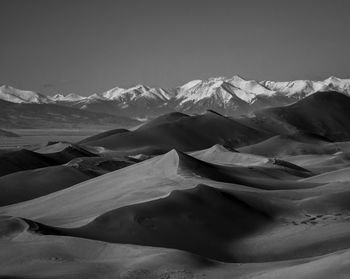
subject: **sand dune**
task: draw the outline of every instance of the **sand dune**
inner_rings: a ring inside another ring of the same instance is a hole
[[[246,153],[241,153],[237,151],[231,151],[220,145],[215,145],[208,149],[201,150],[194,152],[188,153],[192,156],[203,161],[215,164],[223,165],[244,166],[263,166],[271,168],[277,168],[282,169],[296,175],[311,175],[310,171],[307,169],[291,163],[287,161],[280,160],[275,158],[270,158],[262,156]]]
[[[64,164],[75,158],[80,157],[85,157],[96,156],[96,155],[76,145],[69,144],[63,143],[57,143],[38,150],[34,152],[29,150],[23,149],[15,151],[11,151],[0,153],[0,176],[20,171],[46,167]]]
[[[0,177],[0,189],[1,193],[0,198],[0,206],[12,204],[28,200],[70,187],[71,186],[94,177],[93,175],[81,171],[75,168],[66,166],[53,166],[38,169],[21,171]]]
[[[43,154],[47,157],[51,158],[58,162],[63,163],[69,162],[70,160],[81,157],[93,157],[98,156],[93,153],[76,144],[61,142],[56,142],[58,143],[51,144],[38,150],[34,151],[41,154]]]
[[[240,123],[232,119],[225,117],[213,112],[207,112],[206,114],[194,116],[187,116],[175,117],[175,121],[172,116],[164,116],[160,119],[156,119],[134,131],[115,134],[104,137],[100,137],[96,140],[83,141],[86,145],[99,146],[115,150],[119,150],[133,154],[159,154],[164,153],[174,148],[183,151],[190,151],[208,148],[216,144],[233,147],[253,143],[268,137],[267,133],[261,132]]]
[[[129,130],[125,129],[112,129],[114,130],[109,130],[98,134],[87,138],[77,143],[79,144],[83,144],[92,141],[94,141],[105,138],[106,137],[117,134],[129,132]]]
[[[95,176],[102,175],[134,164],[135,162],[128,160],[121,160],[105,157],[81,157],[74,159],[69,162],[65,164],[65,166],[69,166],[94,175]]]
[[[141,126],[140,125],[140,129],[145,129],[159,125],[170,123],[174,121],[181,120],[179,119],[186,118],[190,118],[190,115],[185,114],[180,112],[173,112],[171,113],[165,114],[158,117],[152,120],[147,122]]]
[[[316,188],[291,190],[287,193],[270,191],[261,192],[231,189],[217,189],[203,185],[198,186],[189,190],[179,190],[171,192],[169,196],[155,200],[119,208],[101,215],[87,225],[77,228],[64,228],[50,227],[31,221],[27,221],[33,231],[45,234],[66,235],[114,242],[174,248],[189,251],[213,259],[230,262],[261,262],[281,260],[290,260],[307,257],[319,256],[332,252],[349,248],[350,233],[349,218],[345,212],[350,209],[348,202],[350,192],[347,184],[329,184]]]
[[[28,218],[37,220],[54,225],[68,225],[76,223],[83,223],[109,210],[126,205],[160,197],[167,195],[170,191],[177,189],[184,189],[193,187],[197,184],[197,180],[186,179],[178,174],[178,157],[175,151],[167,154],[112,172],[76,185],[63,191],[59,191],[43,197],[19,204],[0,208],[0,215],[9,215]],[[43,208],[50,208],[50,210],[43,210]]]
[[[304,167],[316,173],[322,173],[341,169],[345,168],[350,167],[350,159],[349,154],[342,152],[338,152],[334,154],[316,154],[306,155],[286,156],[282,158],[287,161]]]
[[[28,200],[49,194],[72,186],[76,184],[107,173],[130,165],[131,163],[127,161],[119,161],[111,159],[98,157],[80,157],[73,160],[64,165],[47,167],[30,170],[20,171],[0,177],[0,189],[1,193],[0,200],[0,206],[8,205]]]
[[[73,226],[87,222],[104,212],[116,208],[165,196],[173,190],[191,188],[201,183],[208,183],[222,187],[232,187],[230,183],[234,183],[236,188],[256,187],[260,189],[293,189],[315,187],[317,183],[298,182],[294,180],[306,177],[304,172],[299,176],[295,176],[284,170],[260,167],[247,168],[215,165],[201,161],[183,153],[174,150],[162,155],[115,171],[81,183],[69,188],[35,199],[15,205],[0,208],[0,214],[29,218],[52,225]],[[43,211],[43,208],[51,209]]]
[[[350,167],[349,167],[329,172],[323,173],[319,175],[304,179],[301,181],[317,182],[321,183],[338,182],[343,182],[350,181]]]
[[[341,150],[337,143],[333,143],[325,140],[316,135],[300,132],[296,133],[287,135],[280,135],[272,137],[266,140],[252,145],[248,145],[237,149],[241,152],[248,153],[262,156],[273,157],[281,157],[285,156],[290,155],[319,154],[333,154]]]
[[[323,136],[334,141],[345,141],[350,139],[350,98],[343,94],[335,92],[317,92],[291,105],[273,108],[269,108],[258,111],[255,112],[256,118],[249,121],[252,122],[256,121],[262,129],[273,132],[277,134],[284,134],[297,131],[304,131],[322,136]]]
[[[8,174],[19,171],[25,170],[45,167],[54,165],[55,161],[51,158],[47,158],[46,156],[27,150],[23,149],[23,150],[0,153],[0,176]]]
[[[224,164],[231,165],[229,164],[244,166],[260,166],[265,164],[269,162],[269,158],[262,156],[245,153],[233,152],[218,144],[217,144],[209,148],[189,153],[192,156],[203,161],[204,161],[216,164]]]
[[[229,279],[233,278],[276,279],[285,278],[290,279],[299,278],[303,279],[316,278],[324,279],[335,278],[346,278],[349,273],[348,260],[350,253],[348,249],[321,256],[288,261],[257,263],[224,263],[215,261],[182,251],[164,248],[108,243],[85,239],[60,236],[50,236],[31,234],[19,228],[15,238],[11,240],[0,239],[0,275],[4,278],[65,278],[69,279],[80,278],[85,279],[93,277],[98,278],[145,278],[149,279],[160,278],[218,278]],[[12,220],[12,225],[17,221]]]
[[[87,278],[93,275],[109,278],[118,274],[123,278],[159,278],[172,276],[186,278],[205,275],[209,278],[288,278],[291,272],[299,278],[330,276],[330,265],[336,274],[348,274],[342,266],[347,258],[350,239],[350,230],[348,213],[350,193],[349,182],[316,183],[291,181],[280,169],[275,169],[263,160],[261,165],[247,166],[223,163],[237,158],[235,153],[218,146],[193,153],[221,164],[212,164],[174,150],[165,154],[115,171],[45,196],[10,206],[0,207],[0,214],[27,218],[28,221],[9,217],[0,219],[1,274],[22,277],[44,275],[48,278],[55,278],[67,275],[67,278]],[[253,163],[264,157],[249,155]],[[265,182],[272,190],[261,189]],[[318,270],[312,266],[322,266],[323,274]],[[260,185],[253,185],[256,177]],[[17,259],[9,262],[8,257]],[[188,251],[194,254],[179,251]]]
[[[111,130],[86,139],[83,144],[53,143],[35,151],[0,152],[0,169],[5,174],[0,179],[0,278],[258,278],[349,278],[348,260],[350,255],[350,143],[343,141],[348,139],[349,98],[335,93],[323,92],[314,95],[292,105],[259,111],[254,118],[231,119],[211,111],[203,115],[191,116],[179,113],[168,114],[147,123],[133,131]]]
[[[80,237],[102,240],[109,242],[136,244],[173,248],[190,251],[203,256],[207,256],[214,259],[228,261],[233,257],[232,253],[228,250],[230,242],[251,233],[272,222],[273,218],[272,212],[279,210],[273,209],[271,205],[264,211],[249,204],[246,200],[227,191],[220,190],[203,185],[199,185],[189,190],[177,190],[172,192],[165,198],[120,208],[104,214],[85,226],[75,229],[60,229],[40,226],[36,229],[43,233],[63,234]]]
[[[233,183],[251,186],[262,187],[267,186],[265,187],[269,188],[268,184],[273,185],[275,184],[273,180],[286,180],[300,176],[304,177],[312,175],[307,171],[300,168],[298,173],[295,169],[293,174],[290,173],[281,169],[261,166],[251,166],[248,168],[237,166],[227,166],[212,164],[196,159],[193,157],[177,151],[176,154],[179,158],[179,172],[186,176],[187,175],[194,175],[208,178],[212,180]],[[260,179],[259,186],[254,179]],[[288,187],[289,183],[285,182],[285,187]],[[267,181],[263,180],[267,179]]]

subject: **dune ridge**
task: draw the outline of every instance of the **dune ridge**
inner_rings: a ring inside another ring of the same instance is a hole
[[[92,136],[78,143],[54,142],[35,150],[0,151],[0,160],[0,168],[4,173],[0,179],[0,278],[148,278],[241,278],[304,278],[349,278],[348,260],[350,252],[350,145],[348,141],[349,97],[332,92],[322,92],[311,95],[291,105],[258,111],[238,118],[225,117],[213,111],[200,115],[189,115],[177,112],[167,114],[146,123],[133,130],[115,129]]]

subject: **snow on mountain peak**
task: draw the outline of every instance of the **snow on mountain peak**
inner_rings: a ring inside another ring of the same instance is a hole
[[[227,82],[242,90],[254,95],[262,95],[271,96],[275,94],[276,92],[265,87],[254,80],[246,80],[241,77],[237,75],[236,75],[231,78],[226,80],[228,81]]]
[[[328,87],[330,90],[334,90],[339,92],[346,93],[350,95],[350,79],[342,79],[332,76],[324,80],[324,82]]]
[[[124,106],[136,101],[146,102],[150,105],[166,105],[169,101],[173,101],[180,106],[188,102],[188,104],[194,104],[203,100],[207,100],[212,103],[218,102],[220,106],[228,103],[243,102],[247,105],[252,104],[260,100],[258,97],[263,96],[266,103],[267,98],[280,97],[284,97],[291,100],[299,99],[319,91],[333,90],[350,96],[350,79],[343,79],[332,76],[322,81],[300,80],[276,82],[274,81],[264,81],[258,82],[254,80],[247,80],[239,75],[235,75],[230,78],[222,77],[214,77],[203,80],[193,80],[173,89],[155,88],[150,87],[140,84],[127,88],[115,87],[105,92],[93,94],[87,97],[82,96],[72,93],[67,95],[59,94],[50,97],[31,91],[17,89],[10,86],[4,85],[0,87],[0,99],[15,103],[29,103],[78,102],[82,104],[87,104],[99,101],[116,101]]]
[[[266,88],[262,85],[255,81],[248,81],[237,75],[236,75],[231,78],[222,77],[218,77],[210,78],[206,80],[196,80],[189,82],[178,88],[177,98],[182,99],[182,103],[189,101],[197,101],[205,98],[209,98],[220,92],[216,89],[223,87],[223,92],[221,92],[223,102],[229,102],[233,97],[238,98],[242,101],[249,103],[253,102],[257,95],[264,95],[271,96],[277,93]]]
[[[195,80],[188,82],[185,84],[177,88],[181,91],[185,91],[189,90],[202,82],[202,80]]]
[[[139,84],[126,89],[118,87],[116,87],[110,90],[100,94],[97,94],[101,97],[105,99],[119,101],[124,103],[139,99],[141,98],[151,100],[159,99],[163,101],[171,100],[172,94],[166,90],[162,88],[151,88],[144,85]]]
[[[214,98],[223,103],[227,103],[233,96],[231,92],[225,87],[223,86],[225,82],[225,78],[219,77],[217,78],[210,78],[206,80],[196,80],[188,83],[178,88],[178,91],[176,97],[179,100],[181,100],[180,105],[182,105],[187,102],[197,102],[203,100],[203,99]]]
[[[102,96],[104,98],[111,100],[113,100],[118,99],[125,90],[124,88],[116,87],[115,87],[99,95]]]
[[[78,95],[74,93],[71,93],[66,95],[60,94],[56,94],[53,96],[49,98],[54,101],[70,102],[75,101],[79,101],[85,99],[85,97]]]
[[[340,79],[336,77],[332,76],[322,81],[303,80],[285,81],[281,82],[269,81],[264,81],[260,83],[267,88],[281,93],[288,97],[292,97],[301,98],[307,96],[316,92],[321,91],[334,90],[346,94],[350,95],[350,80]]]
[[[2,85],[4,86],[0,86],[0,99],[6,101],[14,103],[50,103],[51,101],[49,98],[41,94],[31,91],[26,90],[22,90],[6,85]]]

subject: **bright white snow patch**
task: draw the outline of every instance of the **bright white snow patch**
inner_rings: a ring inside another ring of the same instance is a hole
[[[0,87],[0,99],[6,101],[14,103],[50,103],[50,99],[47,97],[38,93],[31,91],[17,89],[13,87],[5,85],[1,86]]]

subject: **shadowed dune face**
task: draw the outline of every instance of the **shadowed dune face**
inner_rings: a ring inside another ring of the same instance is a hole
[[[334,141],[343,141],[350,140],[350,98],[342,94],[335,92],[318,92],[307,97],[291,105],[280,107],[264,109],[260,111],[255,112],[256,117],[252,122],[257,124],[263,129],[280,134],[284,134],[297,131],[303,131],[323,136]]]
[[[225,166],[208,163],[194,158],[181,152],[172,151],[170,152],[175,153],[179,158],[178,169],[178,173],[185,176],[197,176],[216,181],[239,184],[264,189],[281,189],[296,188],[313,187],[318,184],[304,184],[294,183],[288,180],[294,180],[301,177],[308,177],[312,174],[305,169],[301,170],[287,171],[284,169],[273,168],[269,167],[253,166],[247,168],[238,166]]]
[[[12,151],[0,153],[0,176],[16,172],[25,170],[29,170],[46,167],[59,165],[64,164],[75,158],[80,157],[92,157],[96,155],[78,146],[70,144],[59,144],[52,146],[47,147],[42,150],[38,150],[38,152],[31,151],[24,149],[17,151]]]
[[[350,157],[348,152],[341,151],[334,154],[326,154],[318,155],[318,154],[290,156],[285,156],[284,159],[285,160],[298,165],[309,169],[319,174],[326,172],[337,170],[345,168],[350,167]]]
[[[86,173],[74,168],[66,166],[52,166],[33,170],[29,170],[17,172],[0,177],[0,189],[1,193],[0,198],[0,206],[3,206],[28,200],[67,188],[73,185],[94,177],[93,175]]]
[[[55,164],[54,160],[52,159],[28,150],[23,150],[7,152],[0,154],[0,176],[4,175],[19,171],[44,167],[50,166]]]
[[[265,164],[269,162],[269,158],[262,156],[245,153],[241,153],[237,151],[230,151],[221,145],[217,144],[207,149],[196,151],[188,154],[200,160],[211,163],[215,164],[245,166],[260,166]]]
[[[0,200],[0,206],[8,205],[29,200],[61,190],[90,179],[127,166],[131,165],[132,163],[128,161],[120,161],[106,158],[96,157],[80,157],[73,160],[64,165],[47,167],[38,169],[21,171],[0,177],[0,189],[1,193]]]
[[[312,135],[298,132],[300,133],[288,135],[280,135],[272,137],[264,141],[252,145],[248,145],[237,149],[241,152],[270,157],[277,157],[301,155],[310,154],[333,154],[341,150],[338,144],[330,142],[327,140],[316,135]]]
[[[1,223],[0,230],[0,239],[7,238],[11,238],[21,233],[29,228],[28,224],[24,221],[19,218],[15,218],[10,216],[0,216],[0,225]]]
[[[98,138],[98,140],[84,141],[85,145],[100,146],[114,150],[127,151],[131,154],[136,154],[140,153],[145,154],[157,154],[164,153],[174,148],[183,151],[197,150],[207,148],[219,143],[233,147],[252,143],[266,138],[270,135],[239,123],[232,119],[217,114],[212,112],[209,112],[203,115],[191,116],[182,115],[174,117],[170,115],[164,116],[160,119],[156,119],[134,131],[126,133],[120,133]]]
[[[174,190],[191,188],[200,183],[207,183],[222,188],[228,188],[232,187],[241,188],[253,187],[254,190],[264,189],[271,190],[303,189],[316,187],[321,183],[300,182],[295,180],[305,177],[305,172],[301,172],[302,175],[296,176],[282,169],[259,167],[250,168],[214,165],[196,159],[190,156],[174,150],[168,153],[86,181],[64,190],[33,200],[19,204],[0,208],[0,214],[9,215],[34,219],[47,224],[70,227],[84,224],[102,213],[113,209],[147,200],[159,198]],[[47,207],[51,208],[47,211],[42,211]]]
[[[114,130],[109,130],[105,132],[103,132],[99,134],[86,138],[78,143],[79,144],[83,144],[91,141],[95,141],[103,138],[106,137],[117,134],[129,132],[129,130],[125,129],[112,129]]]
[[[237,151],[231,151],[227,149],[220,145],[216,145],[211,148],[190,153],[188,154],[194,157],[205,162],[215,164],[227,166],[232,166],[249,167],[253,169],[252,167],[263,167],[271,169],[279,169],[296,176],[308,176],[312,173],[307,169],[291,163],[287,161],[280,160],[275,158],[270,158],[262,156],[245,153],[241,153]]]
[[[111,242],[137,244],[181,249],[219,260],[230,261],[234,260],[234,254],[229,249],[229,243],[255,231],[273,222],[274,214],[280,211],[277,206],[269,205],[267,209],[256,208],[232,193],[203,185],[200,185],[192,189],[171,192],[169,196],[161,199],[133,205],[111,211],[100,216],[85,226],[75,229],[67,229],[51,228],[39,225],[38,230],[42,233],[62,234]]]
[[[142,203],[134,204],[113,210],[101,215],[86,225],[76,228],[62,228],[46,226],[26,219],[31,230],[42,234],[63,235],[99,240],[115,243],[122,243],[164,247],[180,249],[218,260],[229,262],[263,262],[295,259],[302,257],[319,256],[330,252],[349,248],[350,232],[346,213],[349,209],[347,202],[349,193],[348,184],[323,185],[321,189],[295,190],[271,192],[240,191],[227,189],[218,189],[204,185],[200,185],[188,190],[177,190],[172,192],[166,197]],[[340,194],[339,189],[346,190]]]
[[[173,112],[157,117],[157,118],[152,120],[152,121],[147,122],[140,127],[139,129],[147,129],[155,126],[173,122],[178,120],[190,118],[191,116],[188,115],[183,113],[177,112]]]

